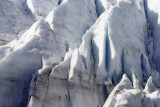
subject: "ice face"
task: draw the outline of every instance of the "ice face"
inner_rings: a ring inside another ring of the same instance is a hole
[[[29,85],[33,74],[37,71],[42,68],[46,68],[54,66],[58,64],[63,61],[65,56],[66,52],[71,51],[81,43],[81,38],[85,32],[85,30],[93,24],[97,17],[95,13],[93,1],[87,1],[75,1],[73,2],[69,1],[59,6],[56,10],[52,9],[52,10],[49,14],[46,19],[41,18],[31,26],[31,28],[27,31],[18,39],[13,41],[5,46],[1,47],[1,59],[0,63],[2,83],[0,91],[1,95],[0,99],[2,100],[9,99],[5,102],[0,102],[4,106],[9,106],[13,105],[14,106],[27,105],[27,101],[29,92]],[[6,93],[10,94],[10,98],[4,95],[8,94]],[[81,20],[79,20],[79,16],[81,16]],[[33,5],[37,5],[37,4],[32,3]],[[74,24],[71,22],[77,22]],[[5,52],[8,50],[10,52]],[[36,6],[35,6],[33,7],[38,8]],[[72,17],[69,15],[72,14]],[[39,5],[41,9],[41,5]],[[10,89],[14,88],[14,90]],[[83,4],[83,9],[82,7]]]
[[[160,13],[158,10],[160,9],[160,6],[156,4],[159,4],[160,2],[157,0],[156,0],[153,2],[150,0],[144,0],[145,4],[146,14],[147,19],[149,23],[148,29],[150,29],[148,30],[152,32],[149,32],[149,36],[154,39],[152,41],[150,44],[153,43],[153,46],[149,48],[152,48],[153,53],[152,57],[153,59],[153,63],[154,63],[157,70],[160,71],[160,64],[159,53],[160,53],[159,49],[160,43],[158,42],[160,39],[160,26],[159,28],[160,22],[160,18],[158,17]]]
[[[148,0],[82,0],[38,0],[16,1],[3,1],[2,3],[7,5],[9,7],[8,3],[12,4],[8,12],[11,13],[13,6],[18,10],[13,12],[13,13],[20,22],[25,22],[20,26],[24,26],[24,23],[30,24],[25,28],[19,26],[18,30],[25,30],[26,32],[18,38],[0,47],[0,105],[5,106],[13,106],[17,107],[21,106],[36,107],[53,107],[103,107],[117,107],[124,106],[135,107],[159,105],[160,99],[158,87],[160,87],[160,80],[158,56],[159,55],[158,46],[159,41],[158,32],[158,16],[152,13],[151,10],[158,14],[158,1],[152,2]],[[5,17],[14,22],[8,15],[2,15],[0,19],[4,19],[7,24],[2,23],[0,31],[6,31],[4,29],[9,28],[6,26],[13,27],[6,21]],[[23,13],[21,9],[25,4],[27,11],[27,15]],[[0,9],[7,11],[2,6]],[[31,19],[26,20],[30,15]],[[18,18],[17,13],[21,13]],[[20,20],[22,16],[24,20]],[[148,22],[151,23],[149,27]],[[32,23],[33,25],[29,28]]]

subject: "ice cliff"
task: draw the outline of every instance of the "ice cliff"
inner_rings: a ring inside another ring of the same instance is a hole
[[[159,0],[20,0],[1,0],[0,5],[0,41],[1,45],[0,48],[0,105],[3,107],[160,107],[160,50],[160,22],[159,18],[160,12]]]

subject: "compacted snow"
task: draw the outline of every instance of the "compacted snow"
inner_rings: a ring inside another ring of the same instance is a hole
[[[160,2],[156,0],[75,0],[6,0],[1,0],[0,5],[0,18],[1,22],[0,27],[0,103],[2,107],[86,107],[160,107],[160,73],[160,61],[159,57],[160,53],[160,47],[159,16]]]

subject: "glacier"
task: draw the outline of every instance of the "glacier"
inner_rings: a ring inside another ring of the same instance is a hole
[[[0,5],[0,18],[1,22],[0,27],[0,105],[3,107],[160,107],[160,61],[159,57],[160,37],[159,17],[160,11],[159,0],[76,0],[6,0],[1,0]]]

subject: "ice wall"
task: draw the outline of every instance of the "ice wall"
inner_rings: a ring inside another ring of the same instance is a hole
[[[159,47],[160,45],[160,41],[159,43],[160,37],[160,19],[159,17],[160,11],[159,12],[160,7],[159,5],[160,1],[159,0],[155,0],[154,2],[151,0],[144,0],[146,12],[146,16],[149,24],[148,29],[150,30],[148,31],[150,38],[152,38],[153,39],[151,43],[150,44],[150,45],[154,44],[148,48],[152,48],[152,57],[151,55],[154,65],[155,63],[155,67],[159,72],[160,70],[160,57],[159,59],[160,51]]]
[[[81,43],[81,38],[87,29],[93,24],[97,17],[96,15],[94,1],[89,1],[82,0],[80,1],[75,1],[73,2],[69,1],[60,6],[54,10],[50,12],[46,19],[40,19],[35,23],[31,27],[28,31],[26,31],[20,39],[17,39],[6,45],[1,47],[1,51],[0,70],[1,77],[0,86],[0,94],[1,94],[0,98],[1,100],[0,105],[5,106],[26,106],[28,97],[29,86],[33,73],[42,68],[48,67],[52,67],[58,64],[63,61],[65,56],[66,52],[70,51],[76,47]],[[79,13],[82,19],[80,21],[79,16],[78,18]],[[10,97],[6,96],[10,94]],[[71,23],[74,21],[75,23]],[[72,18],[71,16],[72,13]]]
[[[148,61],[146,48],[147,38],[147,24],[145,19],[145,15],[143,5],[143,1],[122,1],[124,0],[118,2],[115,6],[106,11],[100,16],[92,27],[88,30],[87,30],[82,39],[82,43],[79,48],[74,50],[71,54],[67,54],[66,58],[58,65],[54,67],[50,71],[43,69],[37,72],[34,77],[31,84],[29,107],[40,106],[45,106],[50,107],[53,105],[56,107],[62,106],[63,107],[83,107],[98,107],[103,105],[108,95],[109,96],[104,106],[109,107],[114,107],[115,105],[118,107],[122,104],[118,102],[124,99],[130,103],[123,104],[130,105],[134,105],[141,106],[141,93],[142,86],[144,86],[152,72]],[[125,88],[121,88],[123,92],[126,89],[126,93],[120,95],[116,99],[117,103],[112,104],[112,100],[115,101],[112,98],[112,92],[114,96],[119,94],[113,91],[121,89],[116,89],[116,87],[123,87],[116,84],[123,84]],[[121,82],[119,83],[121,79],[123,74],[124,74],[122,81],[125,81],[125,83]],[[114,87],[115,89],[112,91]],[[134,84],[134,86],[131,85]]]
[[[20,21],[16,29],[21,31],[19,38],[16,39],[0,47],[0,105],[10,107],[26,107],[81,107],[119,107],[124,106],[135,107],[147,106],[151,107],[155,106],[159,106],[160,98],[159,93],[160,81],[158,52],[159,46],[158,27],[159,21],[158,14],[158,1],[152,2],[149,0],[71,0],[42,0],[10,1],[1,1],[0,4],[5,4],[7,8],[6,10],[4,5],[0,7],[1,11],[2,26],[0,26],[0,30],[8,33],[7,35],[14,34],[12,31],[14,22]],[[16,10],[12,13],[13,7]],[[30,28],[28,27],[33,23],[34,23]],[[8,40],[7,36],[3,37]],[[11,17],[15,17],[12,21]],[[26,9],[24,13],[23,9]]]

